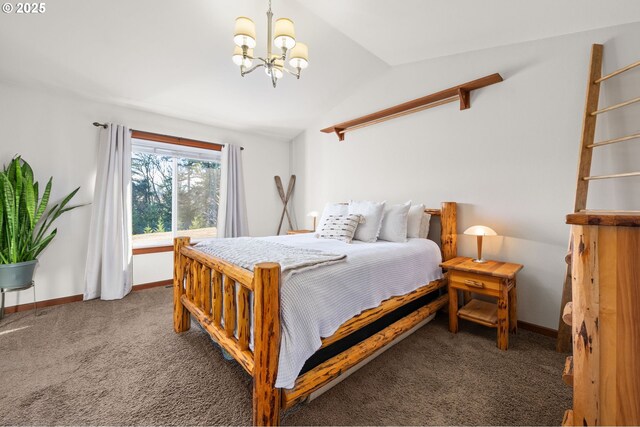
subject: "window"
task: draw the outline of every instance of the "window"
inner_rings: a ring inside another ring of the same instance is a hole
[[[220,190],[221,154],[219,145],[133,131],[132,136],[132,189],[133,245],[134,249],[172,245],[173,238],[177,236],[189,236],[196,240],[216,236]]]

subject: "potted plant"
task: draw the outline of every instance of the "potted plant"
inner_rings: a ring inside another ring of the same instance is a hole
[[[0,174],[0,288],[7,289],[24,287],[31,284],[38,256],[47,246],[57,234],[57,229],[49,232],[50,227],[60,215],[77,207],[67,205],[77,192],[79,187],[69,194],[59,203],[47,210],[52,184],[51,177],[40,196],[38,182],[34,181],[33,170],[27,162],[17,155]]]

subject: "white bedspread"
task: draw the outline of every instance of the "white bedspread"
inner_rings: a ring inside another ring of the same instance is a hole
[[[298,247],[317,249],[328,252],[348,255],[344,262],[292,274],[284,280],[281,289],[282,338],[276,387],[292,388],[296,379],[306,360],[321,347],[321,337],[331,336],[341,324],[365,310],[379,305],[382,301],[391,297],[406,294],[419,287],[442,277],[440,249],[435,242],[425,239],[411,239],[406,243],[396,243],[380,241],[373,243],[354,241],[350,244],[331,239],[317,239],[312,233],[287,236],[279,236],[260,238]]]

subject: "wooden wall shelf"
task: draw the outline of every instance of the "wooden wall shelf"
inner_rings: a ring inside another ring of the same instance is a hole
[[[345,133],[398,117],[460,100],[460,110],[464,110],[470,108],[470,92],[476,89],[482,88],[503,81],[503,79],[499,73],[495,73],[490,75],[419,98],[382,110],[351,120],[334,125],[321,130],[321,132],[328,133],[335,133],[340,141],[344,141]]]

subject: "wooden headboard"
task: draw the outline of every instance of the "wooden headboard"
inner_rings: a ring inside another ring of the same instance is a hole
[[[439,216],[441,228],[440,233],[440,245],[444,262],[457,256],[457,202],[443,202],[440,209],[429,208],[425,208],[425,213],[431,214],[433,216]]]

